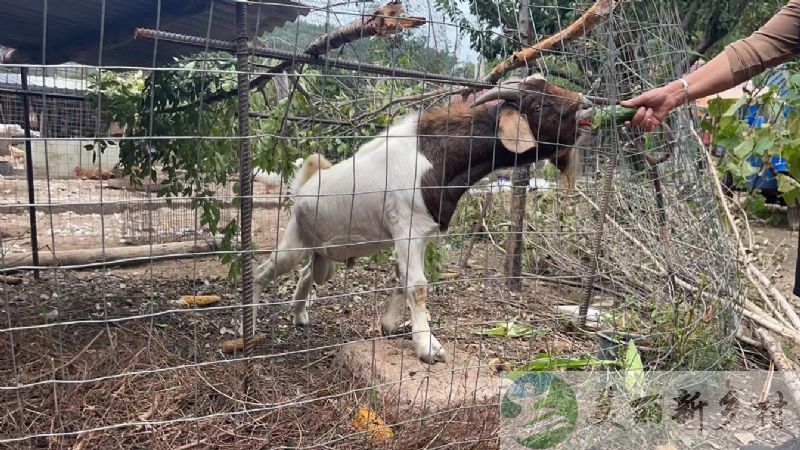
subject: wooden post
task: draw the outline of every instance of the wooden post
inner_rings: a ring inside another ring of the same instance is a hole
[[[522,286],[521,277],[522,268],[523,238],[525,211],[525,206],[527,199],[527,191],[530,181],[530,165],[515,166],[512,178],[512,197],[510,210],[511,216],[511,225],[506,244],[507,255],[506,266],[507,287],[513,291],[520,291]],[[530,0],[523,0],[520,2],[519,21],[520,41],[528,45],[533,33],[530,11]]]
[[[530,165],[523,165],[515,169],[513,173],[512,186],[512,196],[510,209],[511,215],[511,225],[506,244],[507,255],[506,268],[506,275],[508,282],[508,288],[513,291],[517,291],[521,290],[522,284],[521,275],[522,269],[523,237],[526,201],[530,177]]]

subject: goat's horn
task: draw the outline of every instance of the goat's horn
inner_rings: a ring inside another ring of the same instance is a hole
[[[481,105],[493,100],[519,101],[521,94],[519,86],[520,81],[515,79],[504,82],[501,86],[496,87],[486,92],[475,100],[471,106],[474,107]]]

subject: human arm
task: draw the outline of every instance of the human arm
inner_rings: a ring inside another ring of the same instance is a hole
[[[649,91],[633,99],[621,102],[623,106],[638,109],[630,123],[647,131],[656,128],[670,111],[686,102],[691,101],[729,89],[771,67],[777,66],[800,52],[800,0],[791,0],[786,6],[759,30],[747,38],[736,42],[726,47],[725,51],[697,70],[684,78],[689,86],[687,99],[682,81],[676,80],[666,85]]]

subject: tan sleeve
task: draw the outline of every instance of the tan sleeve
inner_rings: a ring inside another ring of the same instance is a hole
[[[760,29],[747,38],[742,39],[727,46],[725,52],[730,63],[735,81],[741,83],[757,75],[767,69],[781,64],[800,52],[800,0],[791,0],[785,7]]]

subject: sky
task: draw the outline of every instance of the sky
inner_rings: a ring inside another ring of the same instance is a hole
[[[436,10],[433,0],[405,0],[403,3],[406,10],[406,15],[424,17],[433,23],[411,31],[414,35],[425,36],[429,46],[440,51],[445,51],[458,57],[459,61],[477,63],[480,55],[469,47],[469,39],[453,25],[449,24],[442,14]],[[327,20],[334,27],[343,25],[354,20],[358,14],[367,14],[384,5],[385,1],[356,2],[350,1],[339,2],[335,0],[310,0],[303,3],[322,9],[309,14],[305,20],[317,23],[323,23]],[[458,3],[459,9],[474,23],[478,22],[469,12],[466,4]]]

